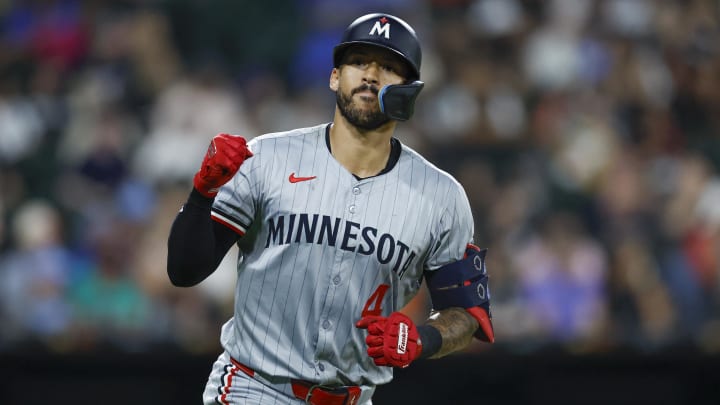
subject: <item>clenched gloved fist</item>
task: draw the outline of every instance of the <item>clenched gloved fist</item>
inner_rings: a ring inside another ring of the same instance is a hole
[[[193,178],[194,187],[204,196],[210,198],[214,198],[217,194],[220,187],[231,179],[245,160],[253,155],[247,147],[244,137],[225,134],[219,134],[212,139],[200,168]]]
[[[416,326],[410,318],[399,312],[394,312],[387,317],[377,316],[365,316],[356,323],[356,327],[369,330],[366,340],[369,356],[373,358],[376,365],[381,366],[406,367],[414,360],[419,357],[422,351],[422,346]]]

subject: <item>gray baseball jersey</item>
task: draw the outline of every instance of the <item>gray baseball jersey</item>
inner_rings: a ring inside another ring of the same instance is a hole
[[[355,327],[355,322],[365,314],[388,315],[406,305],[419,289],[423,271],[432,271],[448,263],[461,259],[473,233],[473,221],[468,200],[460,184],[403,144],[399,159],[392,169],[378,176],[359,180],[336,161],[327,147],[329,124],[324,125],[255,137],[248,144],[255,155],[245,162],[232,180],[221,188],[212,208],[212,217],[241,234],[234,316],[222,327],[221,342],[225,350],[238,361],[269,376],[295,378],[329,384],[379,385],[392,380],[392,368],[376,366],[366,352],[366,331]]]

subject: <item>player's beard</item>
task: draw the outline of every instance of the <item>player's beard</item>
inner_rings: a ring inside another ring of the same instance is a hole
[[[365,84],[353,90],[348,96],[340,88],[336,93],[336,99],[337,105],[342,115],[349,123],[358,128],[365,130],[374,130],[388,123],[390,120],[380,109],[378,103],[375,103],[371,109],[365,109],[358,107],[352,97],[358,92],[368,90],[373,92],[377,96],[379,91],[376,87]]]

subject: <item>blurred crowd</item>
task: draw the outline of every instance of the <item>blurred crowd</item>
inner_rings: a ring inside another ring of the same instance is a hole
[[[108,349],[139,352],[166,348],[195,353],[218,352],[219,326],[231,315],[237,247],[206,282],[189,289],[171,287],[165,272],[166,242],[170,224],[191,188],[191,180],[211,137],[222,131],[251,137],[331,121],[335,98],[328,88],[332,50],[347,23],[366,12],[383,11],[400,16],[414,26],[423,45],[422,80],[426,82],[413,119],[399,125],[397,137],[463,183],[474,212],[477,245],[487,248],[496,346],[473,343],[467,351],[504,350],[525,353],[553,347],[581,354],[620,350],[662,351],[682,347],[709,353],[720,352],[720,2],[716,0],[390,0],[383,1],[287,0],[264,2],[226,0],[6,0],[0,6],[0,353],[25,349],[70,353]],[[425,290],[404,310],[420,321],[431,307]]]

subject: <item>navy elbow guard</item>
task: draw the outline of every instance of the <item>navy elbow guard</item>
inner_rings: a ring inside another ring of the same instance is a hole
[[[463,259],[446,265],[432,272],[426,272],[426,278],[434,310],[441,310],[452,307],[458,307],[466,309],[479,323],[479,327],[474,336],[479,339],[490,343],[494,342],[494,334],[489,307],[490,293],[488,283],[488,276],[485,264],[486,249],[481,249],[476,246],[469,244],[467,248]]]

